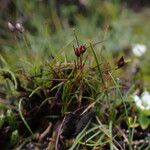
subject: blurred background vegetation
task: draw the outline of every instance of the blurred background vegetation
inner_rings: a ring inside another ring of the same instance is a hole
[[[132,0],[69,0],[34,0],[32,1],[28,0],[24,1],[16,0],[0,0],[0,47],[1,61],[7,60],[7,63],[13,68],[23,65],[27,61],[34,63],[40,62],[44,59],[50,59],[55,56],[59,54],[66,56],[68,60],[72,60],[73,53],[72,49],[72,45],[75,44],[74,29],[77,34],[78,38],[82,44],[88,44],[91,42],[93,43],[101,41],[105,38],[103,49],[107,52],[107,58],[110,54],[117,52],[117,56],[120,53],[127,53],[131,52],[131,46],[138,43],[146,45],[148,49],[150,45],[149,41],[150,33],[149,27],[150,25],[150,17],[149,0],[138,0],[140,1]],[[18,34],[16,35],[9,32],[7,25],[8,22],[14,23],[18,22],[24,25],[25,31],[23,34]],[[148,63],[150,59],[146,54],[142,62],[144,65],[143,69],[147,75],[149,74]],[[98,49],[102,46],[99,44],[95,47]],[[149,80],[147,76],[145,78]]]

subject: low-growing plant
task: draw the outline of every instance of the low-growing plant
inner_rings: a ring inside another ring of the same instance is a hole
[[[63,59],[59,56],[50,60],[46,60],[39,64],[30,64],[23,67],[16,71],[15,72],[5,66],[1,70],[1,77],[7,81],[4,85],[7,91],[9,88],[10,97],[14,97],[16,100],[11,102],[14,107],[14,115],[11,110],[7,110],[6,115],[6,119],[9,125],[14,128],[10,138],[12,145],[16,144],[19,139],[19,136],[27,136],[32,135],[32,138],[41,141],[44,137],[42,132],[51,122],[52,126],[51,129],[45,136],[51,137],[51,141],[47,141],[48,149],[51,149],[52,144],[57,150],[60,150],[66,148],[74,149],[76,147],[89,147],[94,148],[99,147],[103,148],[106,147],[118,149],[123,146],[117,142],[117,139],[122,141],[122,137],[114,130],[115,126],[123,124],[128,126],[128,121],[126,121],[128,117],[128,110],[131,108],[126,105],[127,101],[121,91],[121,87],[114,77],[114,73],[118,70],[126,66],[127,63],[122,56],[115,65],[109,64],[108,60],[103,59],[102,53],[99,57],[94,48],[95,44],[84,45],[79,43],[77,36],[75,35],[77,46],[73,46],[75,57],[73,62],[62,61]],[[128,149],[132,149],[132,137],[133,132],[131,132],[130,127],[128,127],[129,133],[127,144]],[[1,119],[1,123],[2,125],[4,116],[2,114]],[[39,132],[42,135],[36,136],[35,132]],[[90,50],[93,56],[87,56]],[[90,59],[94,59],[91,65],[89,65]],[[115,103],[117,98],[119,102]],[[116,133],[116,137],[112,136]],[[73,142],[70,141],[74,138]]]

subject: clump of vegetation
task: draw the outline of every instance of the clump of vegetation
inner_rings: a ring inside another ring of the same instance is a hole
[[[0,48],[1,52],[0,57],[0,149],[37,149],[60,150],[89,149],[94,150],[119,149],[149,149],[149,129],[150,121],[149,116],[150,112],[149,99],[149,63],[148,50],[149,41],[146,37],[149,37],[149,23],[147,18],[148,14],[146,11],[140,14],[136,14],[130,10],[121,9],[119,1],[103,1],[99,4],[99,0],[86,3],[82,1],[71,2],[66,4],[63,0],[60,4],[54,0],[50,1],[20,1],[8,3],[8,8],[12,8],[12,14],[8,11],[3,11],[5,23],[2,20],[2,30],[0,30],[2,37]],[[73,37],[72,35],[73,31],[72,27],[78,28],[78,37],[75,32]],[[17,19],[10,20],[6,17],[10,16]],[[140,23],[146,21],[145,28]],[[90,41],[99,41],[99,39],[103,39],[99,42],[87,42]],[[8,27],[6,32],[5,25]]]
[[[133,143],[134,138],[135,126],[137,123],[136,117],[132,116],[137,111],[134,111],[132,101],[127,98],[132,93],[134,88],[132,87],[126,90],[127,87],[122,85],[115,79],[114,75],[119,69],[127,70],[128,63],[123,56],[115,63],[111,63],[103,57],[102,52],[99,57],[94,48],[96,44],[89,44],[89,46],[80,44],[76,36],[77,46],[73,46],[74,52],[74,61],[68,61],[62,57],[51,58],[50,60],[46,60],[41,63],[30,64],[13,71],[6,65],[5,61],[2,62],[2,67],[0,71],[1,75],[4,98],[1,102],[4,102],[0,122],[3,133],[3,148],[9,147],[10,148],[15,147],[20,149],[33,147],[46,148],[50,150],[55,149],[59,150],[64,149],[85,148],[95,149],[97,148],[104,149],[108,148],[113,149],[125,149],[134,147],[136,144]],[[7,105],[4,99],[8,99],[9,103]],[[141,148],[146,145],[142,143]],[[7,144],[8,140],[11,144]]]

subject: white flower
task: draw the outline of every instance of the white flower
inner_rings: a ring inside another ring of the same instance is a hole
[[[140,97],[136,95],[133,97],[134,102],[135,102],[137,107],[143,110],[150,110],[150,93],[148,91],[144,91],[141,95]]]
[[[132,49],[133,54],[138,57],[142,56],[145,52],[146,52],[147,48],[145,45],[139,44],[137,44],[133,46]]]
[[[11,32],[16,33],[18,32],[23,33],[25,30],[22,24],[20,23],[13,24],[10,22],[7,23],[8,28]]]
[[[15,26],[10,22],[7,23],[8,29],[12,32],[16,31],[15,30]]]
[[[17,30],[22,33],[23,33],[25,29],[24,28],[22,24],[20,23],[16,23],[16,25],[15,25]]]

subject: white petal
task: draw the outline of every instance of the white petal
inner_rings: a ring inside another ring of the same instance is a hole
[[[138,108],[143,109],[144,109],[146,108],[142,105]]]
[[[141,97],[142,102],[145,103],[146,106],[150,106],[150,95],[145,95]]]
[[[7,24],[10,31],[13,32],[15,29],[14,25],[10,22],[7,23]]]
[[[146,51],[147,50],[145,45],[139,44],[137,44],[133,46],[132,51],[134,55],[139,57],[143,55]]]
[[[24,28],[22,24],[20,23],[16,23],[16,29],[20,32],[24,32]]]
[[[143,106],[142,103],[142,101],[140,100],[136,102],[137,107],[139,107],[139,108]]]
[[[135,95],[134,94],[133,100],[136,102],[140,100],[139,96]]]
[[[149,92],[145,90],[142,94],[142,96],[146,95],[150,95],[150,93]]]

